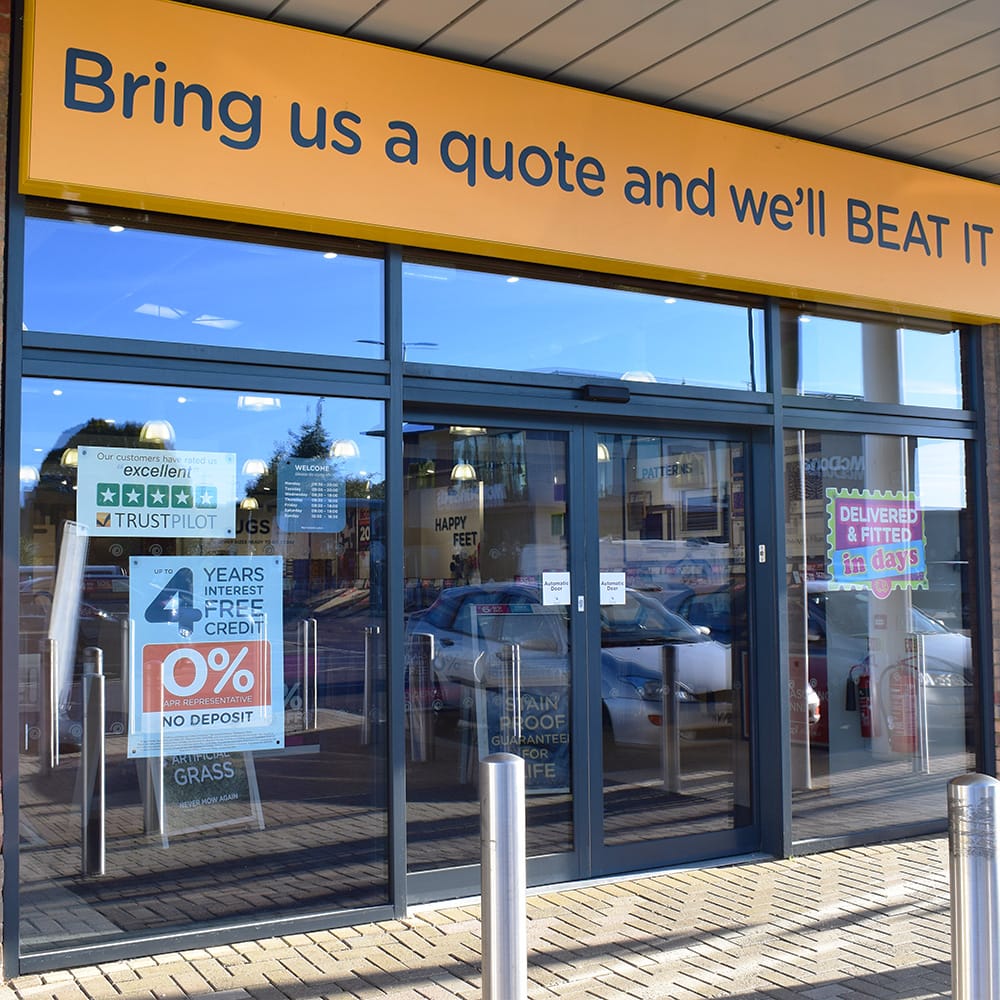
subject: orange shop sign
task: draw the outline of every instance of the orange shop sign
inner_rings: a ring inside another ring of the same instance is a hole
[[[951,318],[1000,319],[1000,187],[603,95],[165,0],[29,0],[27,4],[20,190],[32,194],[376,239],[594,269],[840,301],[891,303]]]

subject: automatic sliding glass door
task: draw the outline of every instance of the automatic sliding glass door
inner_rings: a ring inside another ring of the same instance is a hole
[[[739,438],[611,432],[577,425],[558,430],[473,422],[466,416],[462,423],[439,420],[407,424],[404,432],[405,710],[408,893],[412,899],[477,889],[480,854],[478,764],[490,752],[513,752],[525,758],[529,876],[535,881],[621,871],[748,850],[756,836],[751,776],[750,661],[745,473],[747,443]]]
[[[734,846],[755,819],[752,802],[746,495],[746,445],[741,440],[634,433],[595,434],[592,449],[596,464],[596,494],[587,555],[597,565],[599,610],[589,634],[599,630],[599,642],[589,660],[592,692],[599,686],[601,697],[590,718],[600,713],[599,767],[600,799],[594,806],[596,868],[618,869],[682,859]]]
[[[568,432],[431,423],[407,425],[404,434],[405,654],[406,704],[407,864],[410,875],[435,870],[465,868],[463,887],[476,891],[467,869],[480,861],[478,762],[492,752],[516,752],[525,758],[527,793],[527,845],[529,857],[568,854],[575,847],[572,794],[570,593],[567,478]]]

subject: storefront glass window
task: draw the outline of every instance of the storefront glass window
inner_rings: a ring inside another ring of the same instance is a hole
[[[24,383],[22,423],[19,682],[21,943],[26,953],[176,931],[388,902],[385,730],[384,414],[376,401],[33,378]]]
[[[674,291],[659,293],[563,282],[408,262],[403,263],[403,299],[406,361],[471,367],[758,391],[766,390],[762,311],[746,304],[678,297]]]
[[[383,265],[380,259],[344,252],[337,246],[307,250],[274,244],[252,243],[113,225],[29,217],[25,223],[24,321],[27,331],[66,333],[157,342],[288,351],[367,358],[383,358]]]
[[[781,335],[784,392],[789,394],[852,399],[874,402],[957,409],[964,407],[962,372],[962,343],[959,331],[951,326],[907,323],[892,317],[848,318],[785,306],[781,311]]]
[[[975,767],[975,610],[971,585],[973,565],[972,512],[968,488],[966,444],[962,441],[801,430],[785,434],[787,589],[794,838],[803,841],[941,819],[948,780]]]

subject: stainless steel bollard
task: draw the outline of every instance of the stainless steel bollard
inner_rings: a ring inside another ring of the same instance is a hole
[[[1000,868],[997,803],[1000,781],[992,777],[978,774],[966,774],[950,780],[947,791],[949,830],[951,898],[952,967],[953,1000],[995,1000],[1000,997],[1000,890]]]
[[[482,930],[482,1000],[527,1000],[525,787],[523,759],[513,754],[499,753],[484,758],[480,763]]]
[[[304,725],[307,730],[312,730],[318,728],[318,620],[311,617],[308,621],[308,655],[303,687],[303,717]]]
[[[499,652],[502,672],[500,679],[501,707],[500,717],[507,720],[506,731],[504,735],[506,747],[519,747],[522,736],[521,700],[521,651],[518,643],[503,644]]]
[[[384,688],[383,653],[382,646],[381,625],[366,625],[364,629],[364,680],[361,740],[362,745],[370,745],[376,738],[376,734],[384,720],[384,708],[382,692]]]
[[[433,720],[433,681],[434,635],[415,632],[407,638],[406,653],[408,684],[408,715],[411,759],[415,762],[426,762],[432,758],[431,749],[434,729]],[[368,700],[369,681],[366,657],[366,704]]]
[[[679,692],[677,687],[676,646],[664,645],[662,649],[662,698],[661,743],[663,786],[665,792],[676,793],[681,792],[680,761],[680,737]]]
[[[83,725],[81,755],[81,867],[84,875],[103,875],[105,871],[105,680],[103,673],[103,651],[96,647],[87,647],[84,651],[83,700]]]
[[[52,638],[47,638],[43,643],[40,673],[39,715],[40,723],[39,750],[43,763],[43,770],[48,771],[60,764],[60,745],[58,691],[55,674],[58,657],[58,642]]]
[[[916,731],[916,750],[912,765],[914,773],[930,774],[930,760],[928,714],[926,691],[926,679],[927,675],[926,662],[925,637],[919,633],[907,633],[905,637],[905,647],[915,670],[915,681],[916,703],[914,712]]]
[[[301,722],[302,731],[308,731],[316,728],[318,703],[318,655],[317,622],[316,618],[306,618],[299,622],[297,628],[297,643],[300,656],[300,666],[297,681],[302,700]]]

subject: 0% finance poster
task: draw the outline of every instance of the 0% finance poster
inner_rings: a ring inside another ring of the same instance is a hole
[[[282,623],[282,561],[280,557],[178,556],[174,557],[133,557],[130,562],[130,643],[128,755],[135,758],[272,749],[284,746]]]

